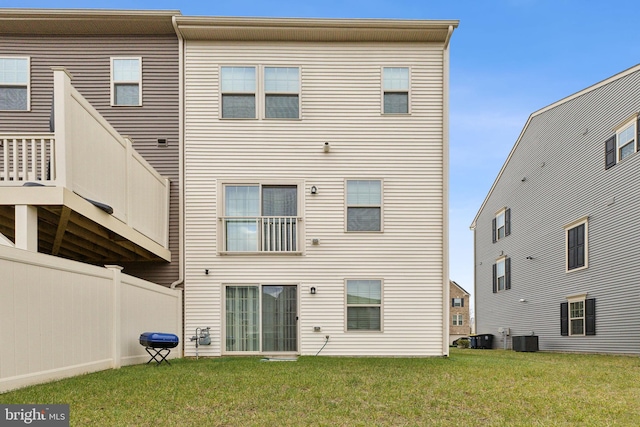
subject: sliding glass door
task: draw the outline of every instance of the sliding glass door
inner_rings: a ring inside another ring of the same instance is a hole
[[[226,302],[225,306],[226,312],[226,352],[297,352],[297,285],[266,285],[264,286],[227,286],[225,293]]]

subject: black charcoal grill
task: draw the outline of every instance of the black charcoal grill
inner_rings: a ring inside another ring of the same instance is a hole
[[[170,365],[170,363],[166,358],[170,353],[171,349],[176,347],[179,343],[179,339],[177,335],[168,333],[150,332],[141,333],[139,340],[140,344],[144,346],[146,351],[151,357],[147,364],[148,364],[152,361],[156,361],[156,366],[161,364],[163,361]]]

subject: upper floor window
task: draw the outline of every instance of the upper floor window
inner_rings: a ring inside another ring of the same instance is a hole
[[[30,57],[0,57],[0,110],[9,110],[28,111],[30,103]]]
[[[221,67],[221,86],[222,118],[245,118],[256,119],[256,67]]]
[[[617,131],[616,135],[617,143],[617,149],[618,161],[623,159],[636,152],[636,137],[637,133],[636,128],[636,121],[635,117],[631,122],[624,125],[621,129]]]
[[[222,219],[223,225],[223,252],[298,252],[298,185],[261,185],[257,184],[241,185],[230,185],[224,185],[224,215]]]
[[[299,118],[299,112],[300,106],[299,97],[300,87],[299,68],[295,67],[264,67],[264,74],[265,110],[265,118]]]
[[[350,331],[356,330],[361,331],[365,330],[370,331],[382,331],[381,315],[382,303],[382,280],[346,280],[347,330]]]
[[[561,335],[566,336],[575,336],[596,335],[596,323],[595,298],[586,299],[586,294],[584,294],[567,297],[567,302],[561,303]]]
[[[493,292],[495,293],[500,291],[507,290],[511,288],[511,262],[510,258],[506,257],[501,257],[493,266]]]
[[[492,228],[493,240],[494,244],[498,239],[499,240],[509,235],[511,227],[510,220],[510,209],[506,208],[499,211],[496,215],[492,222]]]
[[[566,264],[567,271],[570,271],[587,267],[588,265],[587,259],[588,253],[588,222],[587,218],[584,218],[565,226],[566,240],[566,249],[567,253]]]
[[[381,231],[382,227],[382,184],[380,180],[347,180],[346,185],[347,218],[346,223],[348,232],[354,231],[356,232],[369,231]]]
[[[408,67],[383,67],[383,110],[384,114],[409,114],[409,99],[410,75]]]
[[[142,106],[142,59],[139,57],[131,58],[111,58],[111,97],[113,106]]]
[[[452,326],[463,326],[463,315],[461,314],[453,314],[452,317]]]
[[[616,128],[616,133],[605,141],[605,169],[611,168],[618,162],[628,157],[640,149],[638,138],[638,133],[640,130],[638,126],[638,115],[634,114],[631,118],[626,120],[622,124]]]
[[[464,307],[464,299],[462,298],[452,298],[452,307]]]

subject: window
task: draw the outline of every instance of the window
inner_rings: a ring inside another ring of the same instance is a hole
[[[452,317],[453,322],[452,323],[453,326],[463,326],[463,315],[461,314],[453,314]]]
[[[383,67],[383,110],[384,114],[409,114],[409,89],[410,85],[409,68],[405,67]]]
[[[595,298],[587,299],[585,294],[569,296],[566,302],[561,303],[561,335],[566,336],[576,336],[595,335]]]
[[[26,57],[0,57],[0,110],[7,110],[28,111],[30,104],[30,58]]]
[[[347,232],[381,231],[381,222],[382,184],[380,180],[347,180],[346,184],[347,198]]]
[[[298,202],[297,192],[299,188],[295,185],[224,185],[224,192],[223,251],[228,252],[296,252],[298,248]]]
[[[112,80],[111,84],[112,102],[112,106],[142,106],[142,60],[139,58],[112,58],[111,63],[111,72]]]
[[[511,230],[510,217],[511,216],[509,208],[505,208],[498,212],[492,222],[492,229],[493,241],[494,243],[499,240],[504,238],[509,235]]]
[[[617,149],[618,161],[622,160],[632,154],[636,152],[636,119],[635,117],[631,122],[626,124],[616,133],[617,145]]]
[[[221,67],[222,118],[245,118],[256,119],[256,67]]]
[[[464,307],[464,299],[462,298],[452,298],[452,307]]]
[[[300,89],[299,78],[299,68],[295,67],[265,67],[264,71],[265,115],[266,118],[299,118],[299,93]]]
[[[566,250],[567,256],[566,265],[567,271],[570,271],[585,268],[588,266],[587,261],[587,231],[588,227],[587,218],[583,218],[565,227],[566,239]]]
[[[511,289],[511,263],[510,258],[504,257],[497,260],[496,264],[493,265],[493,292],[495,293],[500,291],[507,290]]]
[[[615,134],[605,141],[605,169],[608,169],[616,165],[616,163],[624,159],[639,150],[638,139],[638,133],[640,130],[638,124],[638,115],[634,114],[630,119],[625,120],[622,125],[618,126]]]
[[[347,304],[347,331],[381,331],[381,308],[382,282],[379,280],[346,280]]]

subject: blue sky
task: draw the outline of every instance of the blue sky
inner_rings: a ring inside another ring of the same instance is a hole
[[[640,50],[637,0],[438,0],[352,1],[348,0],[264,1],[245,0],[241,2],[189,0],[176,1],[156,0],[139,0],[135,2],[119,0],[3,0],[1,7],[155,9],[179,9],[183,15],[420,19],[457,19],[461,22],[451,41],[450,106],[450,276],[468,291],[473,292],[473,236],[469,226],[530,114],[543,107],[637,64],[640,60]]]

